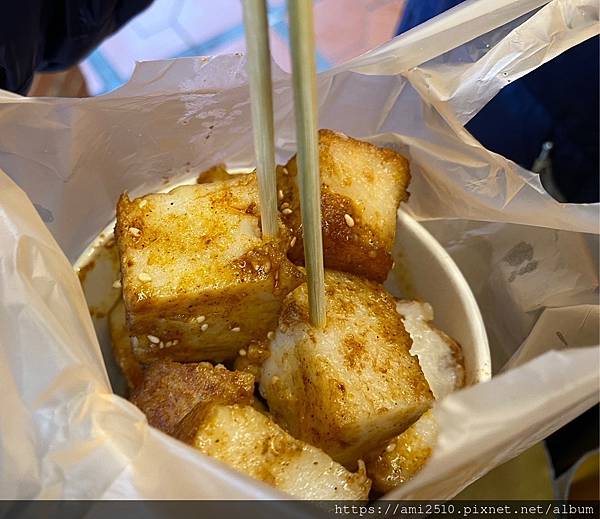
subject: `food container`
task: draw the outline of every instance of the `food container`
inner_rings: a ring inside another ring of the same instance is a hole
[[[431,459],[418,475],[383,498],[448,499],[488,471],[526,450],[598,402],[598,337],[581,336],[598,305],[598,278],[586,233],[597,233],[598,205],[559,204],[546,193],[537,175],[484,148],[463,127],[501,88],[568,49],[598,33],[598,4],[593,0],[482,0],[464,3],[448,13],[347,64],[319,76],[320,126],[396,149],[410,158],[413,178],[406,210],[419,224],[399,214],[398,250],[411,250],[404,259],[397,255],[396,279],[387,284],[391,289],[411,291],[401,274],[410,273],[416,294],[434,304],[437,323],[460,341],[465,352],[469,382],[481,381],[438,402],[433,410],[441,431]],[[73,264],[114,217],[115,201],[124,189],[136,196],[170,186],[222,161],[232,168],[251,166],[253,153],[248,94],[243,58],[234,56],[193,58],[140,64],[129,84],[103,97],[84,99],[25,98],[0,92],[0,379],[3,393],[1,410],[11,420],[0,420],[0,496],[4,498],[149,499],[232,499],[285,497],[276,490],[236,472],[148,426],[142,413],[112,391],[110,381],[97,339],[107,346],[100,304],[94,328]],[[275,69],[274,102],[278,163],[285,161],[296,150],[290,79]],[[491,381],[482,325],[473,294],[483,315],[495,371]],[[112,287],[114,272],[109,270],[99,287]],[[424,225],[444,248],[444,254],[419,226]],[[504,365],[517,350],[522,363]],[[468,282],[470,291],[446,254],[450,255]],[[118,297],[118,289],[109,289],[109,299]],[[88,283],[101,270],[88,271]]]

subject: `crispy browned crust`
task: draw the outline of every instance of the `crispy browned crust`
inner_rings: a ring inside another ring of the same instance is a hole
[[[212,403],[233,404],[251,404],[253,400],[254,377],[248,373],[228,371],[223,365],[214,367],[209,363],[199,363],[181,364],[169,361],[162,361],[151,365],[147,369],[142,383],[132,394],[131,401],[146,414],[149,424],[168,434],[172,434],[177,424],[198,404]]]
[[[212,402],[200,402],[194,406],[188,414],[184,416],[174,428],[173,432],[173,436],[183,442],[193,446],[199,429],[205,420],[214,405]]]
[[[320,165],[322,182],[321,189],[321,203],[324,256],[325,267],[347,272],[379,282],[384,282],[391,268],[393,261],[391,255],[394,235],[380,236],[368,221],[359,217],[361,211],[352,199],[337,192],[335,183],[344,182],[353,175],[363,175],[377,189],[376,179],[382,168],[394,176],[396,191],[386,194],[397,201],[395,209],[399,203],[408,199],[407,187],[410,181],[410,174],[407,160],[393,150],[375,146],[371,144],[338,134],[329,130],[319,130]],[[279,204],[287,203],[291,212],[282,213],[282,218],[295,240],[287,256],[296,264],[303,265],[304,259],[298,188],[296,157],[294,156],[285,167],[277,167],[278,187],[283,195]],[[360,153],[381,166],[378,171],[367,169],[363,171],[346,171],[340,155],[340,149],[349,153]],[[346,215],[354,215],[354,225],[351,227],[347,224]],[[338,149],[334,154],[331,149],[334,142]],[[340,175],[340,168],[346,175]],[[395,222],[395,210],[392,216]]]
[[[142,382],[144,375],[143,368],[133,354],[129,333],[126,326],[125,309],[122,300],[119,300],[108,315],[108,322],[110,330],[112,343],[112,349],[115,360],[120,368],[127,383],[128,388],[131,393]]]

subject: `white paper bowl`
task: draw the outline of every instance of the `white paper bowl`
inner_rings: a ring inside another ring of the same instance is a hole
[[[489,346],[483,320],[474,296],[466,280],[457,266],[445,250],[426,229],[404,211],[400,210],[398,214],[397,236],[394,251],[396,262],[401,261],[409,276],[413,295],[431,304],[434,310],[434,321],[438,327],[459,342],[462,347],[465,363],[466,384],[471,385],[491,379],[491,364]],[[393,293],[397,292],[392,275],[385,285]]]

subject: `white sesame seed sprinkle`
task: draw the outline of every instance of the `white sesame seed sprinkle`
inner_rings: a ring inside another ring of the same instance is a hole
[[[284,196],[283,190],[281,189],[279,189],[278,192],[278,198],[280,201],[283,200]]]
[[[172,341],[168,341],[165,343],[165,347],[167,347],[167,348],[172,346]]]
[[[354,227],[355,223],[355,222],[351,215],[347,214],[344,214],[344,218],[346,223],[349,227]]]
[[[180,342],[178,341],[180,340],[176,339],[172,341],[172,343],[174,346],[178,344]]]
[[[294,236],[291,240],[290,243],[290,247],[294,247],[297,241],[297,237]]]
[[[231,331],[234,332],[238,332],[240,331],[240,327],[238,326],[231,328]]]
[[[267,334],[267,339],[272,340],[274,338],[275,334],[273,331],[269,331]]]
[[[208,324],[206,323],[201,326],[201,331],[204,332],[208,329]]]
[[[289,208],[284,208],[282,211],[282,212],[284,215],[288,215],[292,213],[293,211]]]
[[[142,231],[138,228],[134,227],[129,227],[128,232],[129,230],[129,233],[136,237],[140,236],[141,232]]]
[[[396,447],[395,443],[391,443],[387,445],[386,450],[388,453],[394,451]]]
[[[240,357],[241,355],[242,357],[247,355],[247,351],[244,349],[240,349],[238,353]]]
[[[143,282],[149,282],[152,280],[151,276],[144,272],[142,272],[138,275],[138,279]]]
[[[285,202],[281,204],[281,209],[289,208],[290,206],[291,205],[287,202]]]
[[[114,281],[112,285],[113,288],[121,288],[122,286],[121,281],[122,280],[118,279]]]
[[[163,349],[165,346],[164,342],[161,341],[159,344],[159,349]]]
[[[201,323],[205,321],[206,317],[204,315],[200,315],[202,316],[199,316],[195,318],[196,322]]]
[[[282,169],[283,173],[283,174],[287,176],[289,173],[288,169],[286,169],[288,168],[284,166]]]
[[[152,343],[154,344],[158,344],[161,342],[159,338],[153,335],[147,335],[148,340]]]
[[[139,208],[144,208],[147,204],[147,200],[141,200],[139,203]]]

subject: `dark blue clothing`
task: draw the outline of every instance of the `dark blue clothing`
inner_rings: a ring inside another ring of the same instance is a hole
[[[130,19],[148,6],[152,0],[0,0],[0,88],[23,94],[27,92],[36,71],[56,71],[65,69],[79,62],[108,36],[116,31]]]
[[[597,202],[599,193],[599,118],[599,55],[598,38],[594,37],[564,53],[515,82],[503,88],[465,127],[487,148],[501,154],[527,168],[531,168],[542,148],[543,142],[552,142],[553,146],[550,157],[555,184],[568,202]],[[408,0],[398,31],[401,33],[458,4],[460,0]]]

